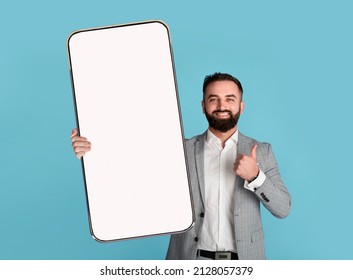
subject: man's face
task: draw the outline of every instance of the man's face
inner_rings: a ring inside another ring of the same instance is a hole
[[[202,108],[204,112],[209,123],[210,127],[222,132],[226,132],[236,126],[239,118],[240,114],[242,114],[244,108],[244,104],[241,99],[241,93],[237,85],[232,81],[216,81],[211,83],[206,87],[204,100],[202,102]]]

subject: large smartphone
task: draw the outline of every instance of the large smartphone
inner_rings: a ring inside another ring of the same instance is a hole
[[[74,31],[68,38],[67,45],[77,124],[79,134],[87,138],[92,144],[91,150],[81,160],[87,200],[89,223],[92,236],[98,241],[105,242],[140,237],[183,232],[193,227],[194,218],[184,142],[184,138],[175,71],[169,30],[166,24],[160,21],[148,21]]]

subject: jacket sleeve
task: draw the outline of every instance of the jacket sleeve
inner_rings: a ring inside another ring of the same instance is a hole
[[[259,166],[266,176],[264,183],[260,187],[256,189],[255,193],[265,207],[267,209],[276,217],[281,218],[285,218],[290,213],[291,207],[291,197],[288,191],[281,178],[278,165],[274,155],[272,149],[271,145],[267,143],[263,143],[258,151],[259,152],[258,156]]]

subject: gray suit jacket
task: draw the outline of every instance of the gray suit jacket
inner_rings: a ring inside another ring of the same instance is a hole
[[[260,211],[260,202],[275,216],[279,218],[284,218],[289,214],[291,206],[291,198],[289,193],[281,179],[277,163],[273,154],[270,144],[258,142],[239,133],[238,144],[238,153],[250,155],[250,151],[254,144],[257,144],[256,154],[260,169],[265,173],[266,179],[263,185],[254,192],[252,192],[244,188],[244,179],[236,176],[234,222],[237,251],[239,259],[265,259],[264,244],[264,239]],[[205,133],[186,141],[186,150],[195,214],[195,224],[189,231],[171,236],[170,242],[166,259],[196,259],[198,243],[202,237],[200,235],[205,213],[204,200],[204,146],[206,134]]]

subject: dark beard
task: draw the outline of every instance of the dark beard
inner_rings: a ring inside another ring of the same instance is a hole
[[[210,127],[214,128],[214,129],[224,133],[228,131],[236,126],[239,118],[240,116],[240,111],[234,115],[229,111],[227,110],[216,110],[212,114],[208,114],[205,110],[205,114],[208,121]],[[230,117],[227,119],[218,119],[211,115],[218,112],[228,112],[230,113]]]

